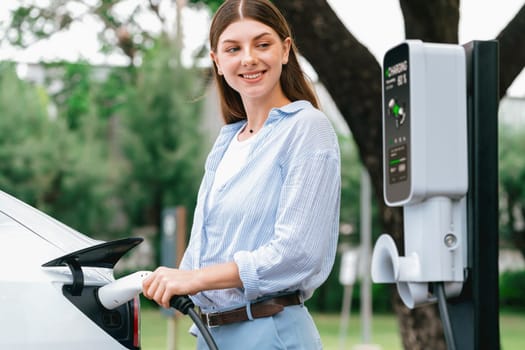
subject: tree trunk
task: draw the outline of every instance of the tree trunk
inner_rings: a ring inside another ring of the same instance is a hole
[[[459,0],[437,0],[431,1],[409,0],[400,0],[400,6],[403,14],[405,25],[405,35],[407,39],[418,39],[427,42],[450,43],[458,43],[459,7]]]
[[[274,0],[290,23],[299,50],[317,72],[320,81],[327,89],[350,128],[358,148],[361,160],[369,172],[380,212],[381,223],[384,231],[393,236],[400,252],[404,252],[402,240],[403,223],[401,209],[385,207],[383,199],[382,170],[381,87],[381,67],[369,50],[350,33],[325,0]],[[400,0],[402,10],[405,17],[405,28],[408,38],[432,42],[458,43],[459,0],[438,0],[434,1]],[[401,303],[398,296],[394,292],[393,304],[399,319],[400,331],[405,349],[445,349],[442,326],[435,306],[423,306],[410,311]],[[502,86],[506,89],[522,68],[525,61],[525,46],[521,45],[525,38],[525,12],[523,8],[518,15],[498,37],[501,42],[501,65],[508,76],[502,77]],[[510,58],[506,53],[511,51],[516,55]],[[386,29],[378,27],[378,31]]]
[[[504,96],[508,88],[512,83],[516,77],[522,70],[524,66],[525,58],[525,4],[497,37],[500,49],[500,85],[499,87],[500,97]]]

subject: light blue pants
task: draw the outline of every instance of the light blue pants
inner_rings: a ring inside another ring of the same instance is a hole
[[[301,350],[318,350],[322,349],[322,345],[319,333],[310,314],[304,305],[287,306],[279,313],[271,317],[262,318],[210,328],[210,331],[217,345],[219,350],[258,350],[283,349],[290,350],[294,349]],[[199,334],[197,342],[197,350],[207,350],[208,346]]]

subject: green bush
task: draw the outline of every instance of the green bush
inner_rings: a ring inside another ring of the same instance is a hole
[[[501,307],[509,307],[516,308],[525,309],[525,269],[520,271],[508,271],[500,275],[499,280],[499,298]]]

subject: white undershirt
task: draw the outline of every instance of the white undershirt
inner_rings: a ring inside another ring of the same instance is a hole
[[[208,206],[213,206],[214,204],[217,191],[242,168],[246,164],[251,145],[256,138],[257,134],[244,141],[239,141],[238,138],[240,133],[245,128],[241,128],[233,138],[217,168],[215,175],[214,180],[208,199]]]

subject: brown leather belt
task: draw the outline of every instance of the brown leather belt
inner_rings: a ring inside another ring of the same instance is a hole
[[[286,306],[297,305],[301,304],[301,303],[298,293],[297,293],[283,295],[253,303],[249,305],[251,312],[252,319],[267,317],[272,316],[282,311]],[[239,308],[223,312],[201,314],[202,321],[210,327],[214,327],[233,323],[246,321],[250,319],[246,307]]]

